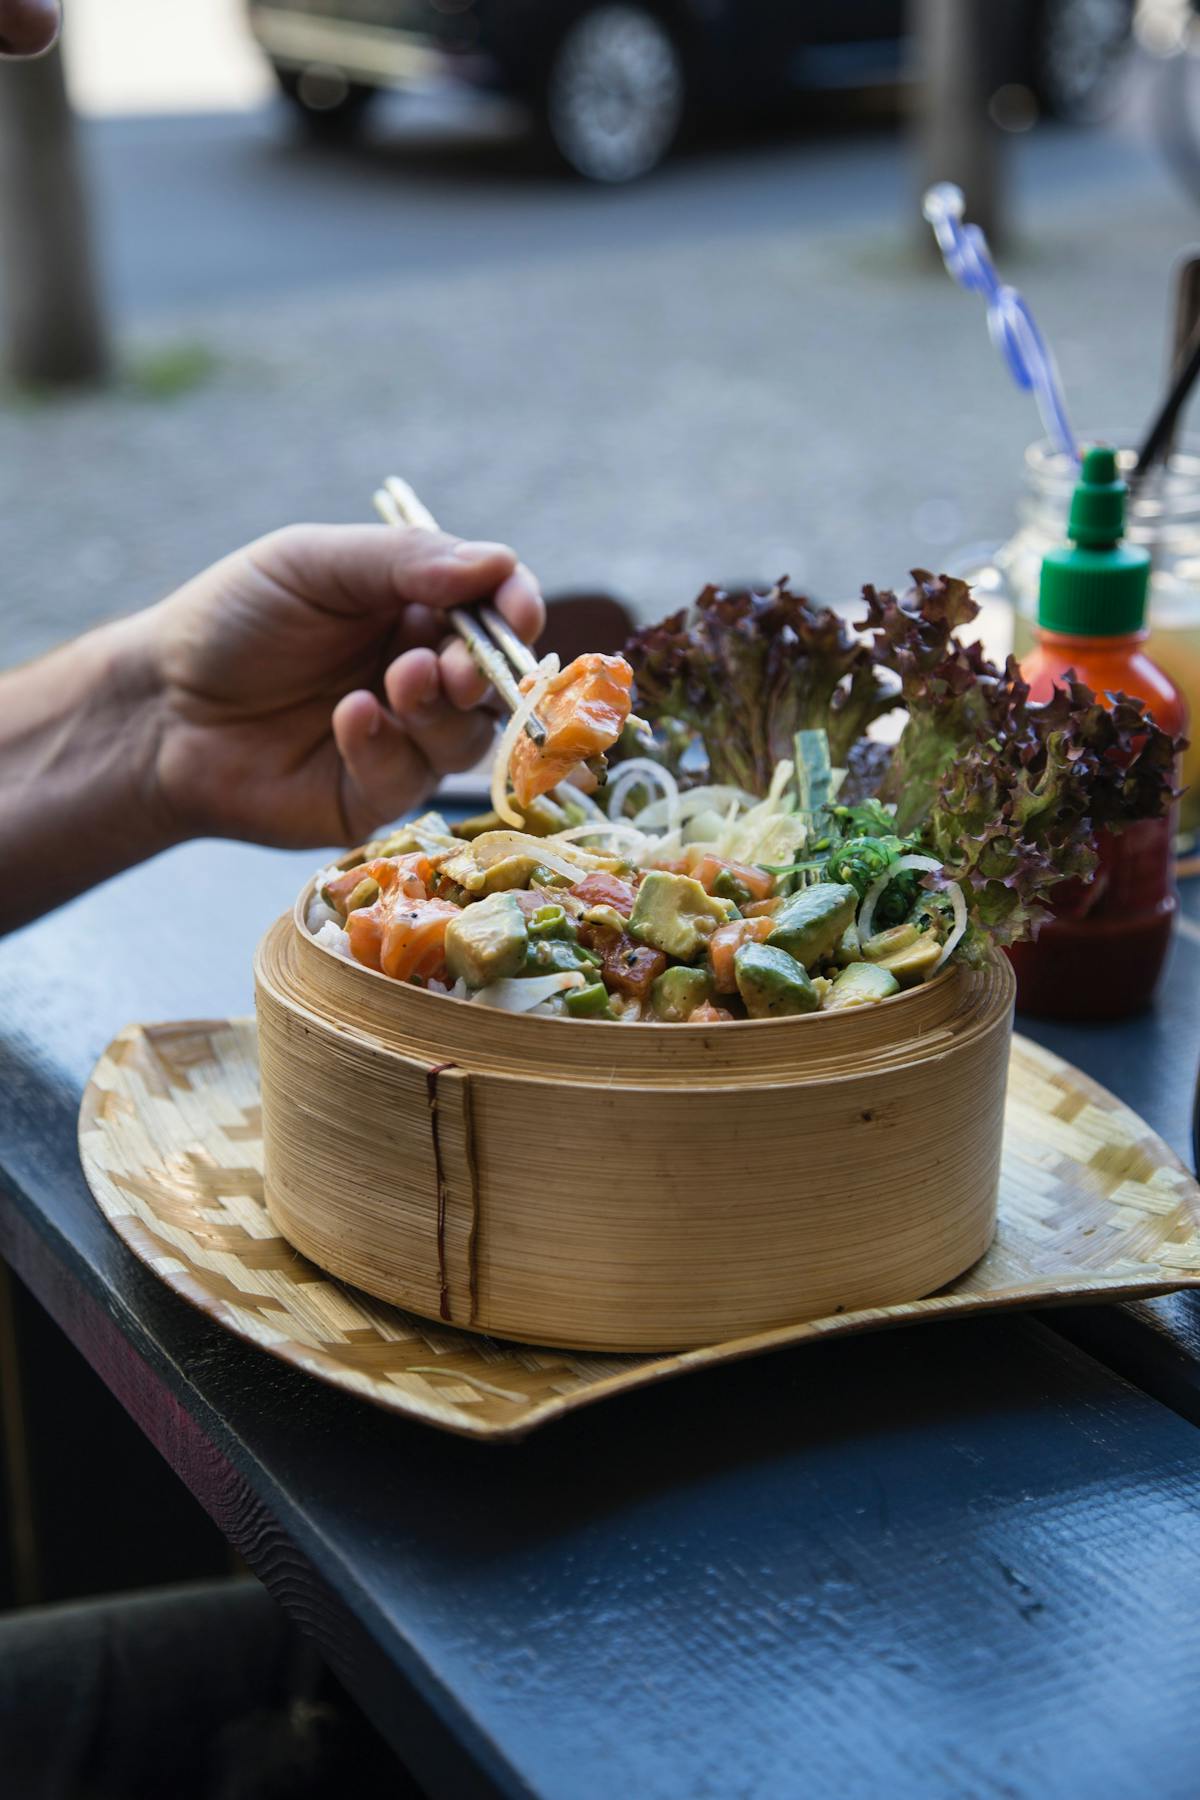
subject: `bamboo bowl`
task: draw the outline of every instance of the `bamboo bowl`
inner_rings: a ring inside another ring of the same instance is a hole
[[[261,1066],[266,1203],[278,1231],[315,1264],[372,1295],[463,1329],[568,1349],[638,1352],[689,1348],[821,1316],[917,1300],[955,1279],[984,1253],[993,1238],[1015,982],[1006,959],[994,957],[979,972],[953,966],[925,986],[861,1011],[714,1026],[605,1024],[505,1014],[403,985],[318,947],[303,923],[309,889],[261,941],[255,967]]]

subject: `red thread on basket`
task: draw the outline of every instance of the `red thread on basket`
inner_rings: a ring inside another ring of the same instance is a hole
[[[435,1170],[436,1192],[436,1232],[439,1290],[439,1314],[444,1321],[451,1322],[446,1260],[445,1235],[447,1197],[439,1134],[438,1097],[438,1078],[440,1074],[457,1066],[452,1061],[431,1067],[426,1074],[427,1092]]]

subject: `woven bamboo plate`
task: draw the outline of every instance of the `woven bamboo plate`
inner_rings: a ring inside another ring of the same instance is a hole
[[[178,1293],[239,1336],[333,1385],[453,1433],[493,1439],[516,1437],[574,1408],[666,1377],[813,1339],[971,1312],[1077,1300],[1144,1297],[1200,1284],[1200,1189],[1169,1150],[1134,1113],[1073,1067],[1018,1036],[1012,1043],[997,1239],[974,1269],[933,1297],[893,1307],[846,1313],[672,1355],[608,1356],[539,1349],[458,1331],[403,1312],[329,1279],[276,1235],[263,1203],[257,1051],[253,1020],[129,1026],[100,1058],[84,1096],[79,1124],[82,1165],[101,1209],[130,1248]]]

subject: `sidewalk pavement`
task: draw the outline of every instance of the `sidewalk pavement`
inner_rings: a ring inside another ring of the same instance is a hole
[[[292,519],[366,519],[374,486],[389,471],[407,475],[449,529],[513,541],[550,590],[607,586],[648,615],[686,602],[706,580],[771,579],[785,572],[820,597],[845,600],[865,581],[893,583],[913,564],[947,567],[956,546],[1008,533],[1025,444],[1039,433],[1033,404],[1011,387],[987,341],[981,305],[914,257],[897,229],[796,231],[783,208],[754,232],[647,244],[524,266],[520,247],[487,268],[421,273],[300,297],[180,312],[127,346],[135,358],[158,344],[203,343],[216,359],[212,378],[173,399],[149,400],[130,392],[0,408],[0,565],[4,570],[0,662],[21,660],[99,618],[148,603],[232,546]],[[1080,430],[1137,429],[1149,413],[1162,374],[1169,265],[1196,232],[1194,215],[1157,171],[1097,199],[1090,189],[1023,196],[1024,249],[1007,256],[1005,272],[1023,285],[1057,351]]]

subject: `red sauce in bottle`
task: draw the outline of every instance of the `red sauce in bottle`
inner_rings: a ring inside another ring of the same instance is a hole
[[[1055,918],[1043,926],[1036,941],[1014,945],[1009,952],[1018,979],[1018,1007],[1033,1015],[1059,1019],[1100,1020],[1124,1017],[1150,1004],[1169,948],[1178,902],[1173,883],[1173,816],[1136,822],[1118,834],[1102,833],[1098,842],[1099,864],[1091,883],[1069,882],[1053,890]],[[1159,727],[1176,735],[1187,732],[1187,707],[1182,695],[1142,648],[1148,634],[1144,629],[1119,636],[1085,637],[1039,629],[1035,646],[1021,666],[1035,703],[1050,699],[1055,682],[1071,670],[1103,699],[1107,692],[1123,692],[1144,702]]]
[[[1035,703],[1050,700],[1055,684],[1071,671],[1106,703],[1106,694],[1122,692],[1144,704],[1160,728],[1178,735],[1186,730],[1187,710],[1183,697],[1143,649],[1150,564],[1146,551],[1123,542],[1126,491],[1112,449],[1095,446],[1084,453],[1080,480],[1072,498],[1067,543],[1048,553],[1042,564],[1036,645],[1021,667]],[[1115,1019],[1149,1005],[1168,951],[1178,903],[1173,880],[1173,816],[1135,822],[1120,833],[1102,834],[1097,845],[1099,863],[1091,882],[1066,882],[1052,890],[1054,916],[1032,942],[1013,946],[1009,953],[1018,979],[1017,1007],[1038,1016],[1079,1020]]]

